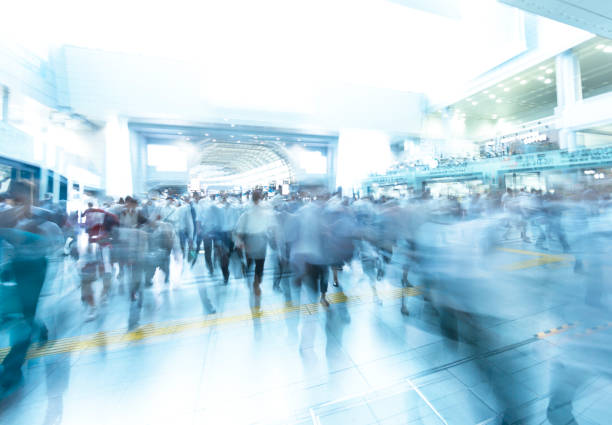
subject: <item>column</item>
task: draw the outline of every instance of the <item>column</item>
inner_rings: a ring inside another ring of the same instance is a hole
[[[9,91],[8,87],[4,86],[2,86],[2,102],[1,107],[2,105],[1,111],[2,115],[1,116],[1,121],[6,122],[8,121],[9,103]]]
[[[337,163],[336,181],[338,186],[342,186],[344,193],[352,193],[352,189],[356,189],[360,188],[362,181],[371,173],[375,172],[380,173],[386,171],[391,164],[392,160],[392,155],[390,145],[390,137],[386,133],[374,130],[352,129],[340,130],[338,143],[336,164]]]
[[[131,144],[129,131],[126,119],[115,116],[108,119],[105,129],[105,173],[104,186],[107,195],[114,197],[123,197],[133,194],[132,167]]]
[[[337,190],[336,183],[337,156],[337,148],[334,144],[334,146],[327,146],[327,168],[328,184],[328,188],[332,194]]]
[[[576,55],[570,50],[560,54],[556,58],[556,80],[557,102],[556,114],[562,116],[568,107],[582,100],[582,87],[580,67],[579,61]],[[568,129],[561,128],[559,132],[559,139],[560,149],[576,150],[577,145],[577,141],[575,132]],[[560,121],[562,127],[563,120]]]

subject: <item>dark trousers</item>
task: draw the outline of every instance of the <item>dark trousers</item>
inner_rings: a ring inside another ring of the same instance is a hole
[[[25,360],[28,349],[31,343],[35,316],[40,293],[45,280],[47,268],[47,261],[45,257],[34,259],[23,259],[13,260],[12,265],[12,269],[16,284],[17,295],[22,305],[22,310],[24,317],[24,321],[27,329],[19,333],[12,342],[10,351],[3,361],[4,370],[0,379],[2,385],[9,386],[21,377],[20,369]]]
[[[324,265],[306,264],[306,278],[313,287],[316,292],[317,288],[321,294],[325,294],[328,289],[328,266]]]
[[[234,244],[231,236],[231,232],[220,232],[214,241],[216,252],[215,256],[219,261],[225,283],[227,283],[229,279],[229,271],[230,257],[234,250]]]
[[[204,233],[198,233],[196,240],[195,255],[193,262],[194,265],[200,250],[200,246],[203,245],[205,260],[208,271],[212,274],[214,269],[212,260],[213,244],[214,238],[210,234]]]

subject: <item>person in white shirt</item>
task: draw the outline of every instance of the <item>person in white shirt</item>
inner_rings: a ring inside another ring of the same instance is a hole
[[[259,298],[261,294],[261,290],[260,286],[262,279],[269,235],[273,222],[273,216],[267,207],[263,205],[261,201],[263,196],[261,190],[255,190],[252,194],[252,205],[240,216],[236,228],[236,246],[244,250],[246,256],[247,266],[248,270],[254,262],[255,266],[255,273],[253,283],[253,292],[256,297],[256,309],[259,305]]]
[[[232,233],[236,226],[239,216],[239,210],[229,203],[227,199],[227,195],[222,196],[220,205],[218,206],[219,230],[216,235],[215,240],[215,255],[219,260],[225,285],[229,280],[229,265],[230,257],[234,249],[234,245],[232,237]]]
[[[196,255],[192,263],[192,267],[196,263],[201,244],[203,244],[204,253],[206,266],[211,276],[214,272],[214,266],[212,258],[212,255],[214,247],[214,232],[218,230],[218,217],[216,205],[214,203],[214,198],[210,200],[203,198],[198,203],[196,214]]]

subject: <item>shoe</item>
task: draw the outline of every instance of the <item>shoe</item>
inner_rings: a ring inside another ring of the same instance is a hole
[[[254,289],[254,295],[259,296],[261,296],[261,287],[258,285],[254,285],[253,291]]]
[[[334,287],[339,287],[339,283],[338,281],[334,281],[333,284]]]
[[[85,319],[85,322],[89,322],[95,320],[97,316],[97,314],[96,310],[94,306],[91,306]]]
[[[48,341],[48,328],[43,324],[41,327],[39,337],[39,345],[45,345]]]
[[[407,316],[409,315],[409,310],[404,306],[402,306],[401,309],[401,314]]]
[[[325,308],[329,308],[330,306],[330,304],[325,297],[326,296],[322,296],[320,302]]]

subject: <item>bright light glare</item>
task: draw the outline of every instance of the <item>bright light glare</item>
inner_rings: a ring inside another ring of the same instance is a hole
[[[178,147],[170,145],[159,145],[151,144],[147,146],[147,162],[149,166],[155,167],[158,171],[177,172],[182,172],[187,171],[188,167],[187,160],[187,153],[182,149]]]
[[[325,174],[327,171],[327,159],[320,151],[312,151],[304,149],[298,146],[296,146],[291,149],[291,155],[294,160],[305,173],[310,174]]]

